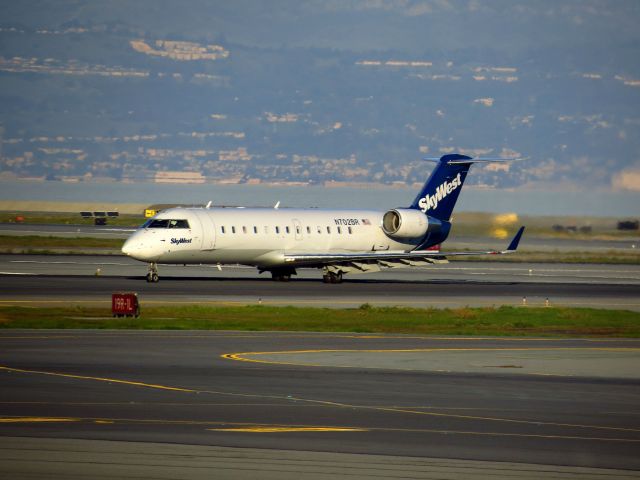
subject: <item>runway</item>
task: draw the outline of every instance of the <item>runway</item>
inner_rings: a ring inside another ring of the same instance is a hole
[[[225,267],[220,271],[214,266],[160,266],[161,281],[155,285],[144,282],[146,265],[124,257],[29,255],[0,255],[0,305],[17,305],[71,303],[109,304],[112,291],[137,291],[142,304],[181,303],[253,304],[331,307],[356,307],[364,304],[421,307],[444,307],[513,305],[543,306],[548,299],[551,305],[578,306],[640,310],[640,265],[491,264],[487,263],[459,262],[420,269],[392,270],[371,274],[346,276],[344,283],[337,285],[322,284],[318,270],[303,270],[290,282],[273,282],[267,274],[259,275],[255,269],[246,267]]]
[[[174,478],[203,478],[217,467],[216,478],[322,478],[342,476],[353,478],[486,478],[491,475],[518,478],[637,478],[640,467],[640,391],[639,386],[640,340],[571,340],[454,338],[339,334],[130,331],[1,331],[0,336],[0,431],[2,448],[0,472],[33,472],[35,477],[61,478],[77,469],[90,477],[92,468],[106,476]],[[537,361],[554,362],[560,370],[551,375],[533,371]],[[614,367],[603,376],[591,373],[589,367],[607,360]],[[125,447],[120,444],[82,443],[81,439],[145,442]],[[44,439],[80,439],[63,444]],[[376,362],[368,362],[365,356],[376,353]],[[183,444],[166,450],[161,444]],[[450,368],[439,372],[442,361]],[[33,437],[22,442],[13,437]],[[365,364],[353,364],[359,356]],[[622,374],[624,368],[636,374]]]

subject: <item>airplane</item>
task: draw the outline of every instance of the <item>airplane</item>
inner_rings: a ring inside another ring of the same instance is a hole
[[[525,228],[521,226],[506,250],[441,252],[439,247],[449,235],[453,210],[470,167],[475,163],[502,162],[516,159],[476,158],[458,154],[447,154],[438,159],[424,159],[438,163],[410,207],[381,211],[348,209],[338,210],[283,208],[210,207],[184,208],[171,208],[161,211],[142,225],[127,239],[122,248],[125,255],[149,264],[146,278],[148,282],[159,282],[158,264],[210,264],[214,265],[235,264],[254,266],[261,272],[270,272],[274,280],[288,281],[298,268],[322,269],[324,283],[341,283],[345,274],[373,272],[386,268],[425,266],[436,263],[447,263],[447,257],[473,255],[499,255],[515,253]]]

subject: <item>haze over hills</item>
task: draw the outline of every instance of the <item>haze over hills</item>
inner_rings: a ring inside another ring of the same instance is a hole
[[[524,156],[530,159],[506,169],[477,169],[470,181],[488,186],[591,189],[595,187],[640,190],[640,4],[635,1],[435,1],[383,0],[254,2],[160,1],[115,2],[44,0],[0,4],[0,169],[2,177],[40,177],[52,179],[259,182],[343,182],[410,183],[423,181],[426,168],[419,157],[455,152],[488,156]]]

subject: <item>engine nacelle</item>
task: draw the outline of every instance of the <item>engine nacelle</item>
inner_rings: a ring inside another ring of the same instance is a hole
[[[391,237],[404,238],[417,238],[422,237],[426,234],[429,227],[429,221],[427,216],[419,210],[411,209],[393,209],[386,212],[383,217],[382,227],[384,232]]]

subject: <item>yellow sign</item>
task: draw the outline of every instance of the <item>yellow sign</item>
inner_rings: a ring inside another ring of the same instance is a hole
[[[144,214],[145,217],[148,218],[155,216],[156,212],[157,214],[156,210],[150,209],[145,209]]]

